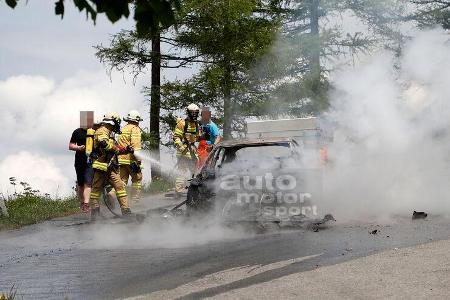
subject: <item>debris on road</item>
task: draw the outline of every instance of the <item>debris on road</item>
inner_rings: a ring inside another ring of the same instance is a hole
[[[318,226],[318,225],[322,225],[328,222],[328,221],[332,221],[336,222],[336,220],[331,214],[327,214],[321,219],[316,219],[311,221],[311,224]]]
[[[424,212],[421,212],[413,211],[412,219],[414,220],[415,219],[424,219],[426,218],[428,214]]]
[[[374,235],[378,234],[378,230],[376,229],[371,231],[368,233]]]

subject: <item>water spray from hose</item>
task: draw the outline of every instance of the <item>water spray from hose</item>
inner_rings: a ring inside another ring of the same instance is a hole
[[[173,169],[169,170],[163,168],[163,164],[158,160],[152,157],[149,151],[135,151],[134,155],[140,160],[149,162],[154,165],[157,165],[161,171],[161,173],[165,176],[169,178],[174,178],[178,176],[183,176],[184,174],[177,169],[176,166]]]

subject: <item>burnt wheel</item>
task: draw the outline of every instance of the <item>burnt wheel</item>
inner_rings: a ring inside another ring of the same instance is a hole
[[[187,199],[186,206],[191,209],[193,209],[197,207],[198,206],[199,198],[199,188],[196,186],[189,186],[187,194]]]

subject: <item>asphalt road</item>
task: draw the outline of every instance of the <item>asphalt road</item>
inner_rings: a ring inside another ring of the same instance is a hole
[[[337,223],[316,232],[304,229],[258,234],[232,229],[210,226],[206,228],[198,225],[147,223],[140,225],[128,224],[109,218],[95,225],[86,223],[83,215],[48,222],[14,231],[0,233],[0,291],[8,291],[14,285],[20,299],[103,299],[131,297],[160,291],[162,296],[173,297],[165,292],[220,272],[254,266],[261,269],[257,272],[239,272],[220,284],[205,284],[204,288],[183,294],[181,298],[194,299],[219,295],[225,292],[258,284],[284,276],[346,261],[376,253],[383,250],[423,244],[431,241],[450,238],[450,219],[430,215],[425,221],[399,217],[389,224],[351,224]],[[368,234],[376,228],[378,234]]]

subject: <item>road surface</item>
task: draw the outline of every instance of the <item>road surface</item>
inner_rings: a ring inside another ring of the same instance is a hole
[[[124,223],[109,217],[98,224],[88,224],[84,215],[80,215],[26,227],[19,230],[0,233],[0,291],[8,291],[14,285],[20,299],[107,299],[132,297],[143,298],[170,298],[193,299],[212,297],[240,297],[237,291],[243,291],[243,298],[252,298],[252,288],[262,286],[258,291],[264,291],[264,286],[282,279],[294,276],[305,276],[311,272],[318,272],[344,262],[349,263],[385,250],[402,248],[450,238],[450,219],[431,215],[425,220],[412,220],[407,217],[398,217],[388,224],[336,223],[317,232],[304,229],[258,234],[238,229],[209,226],[147,222],[141,225]],[[146,200],[154,206],[173,205],[173,201],[152,198]],[[370,234],[375,228],[378,234]],[[272,297],[268,294],[258,295]]]

